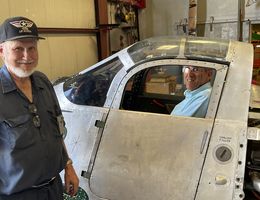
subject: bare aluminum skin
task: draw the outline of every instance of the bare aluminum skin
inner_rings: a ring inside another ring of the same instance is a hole
[[[211,199],[232,200],[239,200],[244,198],[243,188],[247,143],[247,123],[253,61],[253,49],[250,44],[228,40],[214,40],[205,38],[187,37],[179,38],[167,36],[148,39],[137,43],[78,73],[83,74],[89,71],[107,63],[116,57],[124,64],[113,79],[106,95],[106,100],[103,107],[99,107],[73,104],[65,97],[62,82],[54,87],[57,94],[65,120],[68,132],[65,141],[69,153],[74,162],[74,167],[80,179],[80,185],[87,193],[90,200],[110,199],[117,200],[169,200],[206,200]],[[217,71],[209,106],[206,118],[179,117],[168,115],[124,110],[119,109],[126,84],[130,77],[143,69],[162,65],[190,65],[213,68]]]

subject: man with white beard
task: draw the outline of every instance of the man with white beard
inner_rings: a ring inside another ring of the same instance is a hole
[[[181,102],[175,106],[170,115],[195,117],[204,118],[206,114],[209,102],[209,100],[212,88],[210,83],[213,72],[213,70],[211,69],[199,67],[189,66],[184,66],[183,69],[183,73],[184,83],[186,87],[186,89],[184,93],[185,99]]]
[[[13,17],[5,20],[0,28],[0,55],[4,63],[0,71],[0,177],[0,200],[63,200],[63,185],[59,173],[65,168],[64,178],[66,191],[72,196],[76,194],[78,189],[79,181],[65,147],[63,140],[63,135],[66,129],[62,114],[54,91],[52,85],[46,76],[42,73],[34,70],[38,63],[38,53],[37,44],[39,39],[45,39],[38,36],[38,30],[36,24],[30,19],[23,17]]]

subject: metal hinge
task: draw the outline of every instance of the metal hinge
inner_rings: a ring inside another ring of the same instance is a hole
[[[95,122],[95,126],[99,128],[104,128],[105,126],[105,122],[100,120],[96,120]]]
[[[87,179],[90,179],[91,174],[88,172],[83,170],[81,173],[81,176]]]

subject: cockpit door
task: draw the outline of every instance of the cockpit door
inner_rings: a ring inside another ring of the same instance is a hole
[[[156,200],[160,199],[189,200],[194,199],[200,176],[213,124],[213,119],[207,119],[184,117],[176,117],[169,115],[146,113],[112,109],[109,113],[95,161],[90,179],[90,188],[93,193],[99,197],[107,199],[134,200]]]
[[[196,61],[174,60],[169,60],[158,60],[144,63],[133,69],[126,75],[119,85],[113,101],[113,105],[108,113],[103,130],[102,136],[97,150],[90,174],[89,187],[93,194],[100,198],[118,200],[156,200],[160,199],[179,200],[192,200],[195,198],[213,126],[218,103],[220,98],[225,76],[227,71],[226,65]],[[123,106],[122,110],[117,110],[122,101],[122,95],[125,92],[127,84],[131,77],[144,69],[156,66],[182,66],[188,64],[201,67],[210,67],[216,69],[216,74],[214,82],[210,101],[206,118],[182,117],[178,117],[167,114],[160,114],[126,110]]]

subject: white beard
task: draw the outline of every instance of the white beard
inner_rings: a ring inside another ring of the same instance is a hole
[[[11,72],[16,76],[20,78],[25,78],[30,76],[35,70],[36,69],[29,70],[31,71],[20,69],[22,68],[12,67],[14,66],[10,66],[8,67]]]

